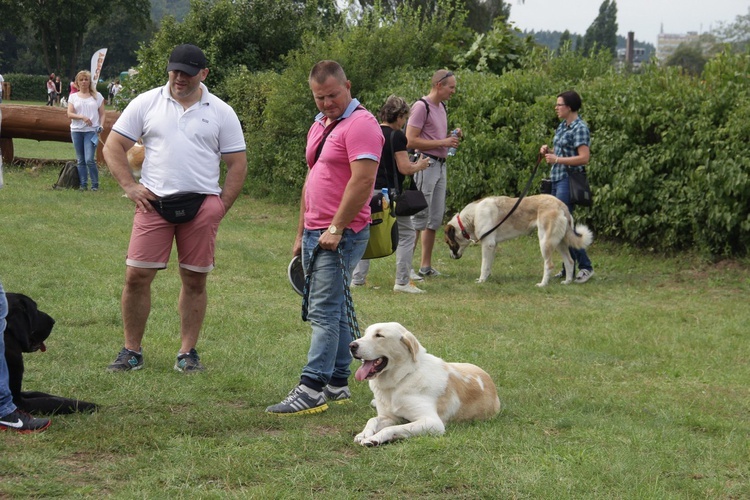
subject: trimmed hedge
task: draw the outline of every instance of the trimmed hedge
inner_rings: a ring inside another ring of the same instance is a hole
[[[32,75],[13,73],[3,75],[4,80],[11,84],[12,100],[21,101],[35,101],[46,102],[47,98],[46,85],[49,75]],[[61,77],[62,85],[63,95],[68,96],[70,79]],[[106,100],[107,94],[106,86],[108,82],[99,82],[97,85],[97,91],[103,95]],[[4,95],[4,101],[7,99]]]

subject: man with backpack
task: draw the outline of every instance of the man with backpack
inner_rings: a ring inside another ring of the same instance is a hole
[[[415,174],[414,179],[417,186],[423,193],[428,203],[428,208],[412,217],[415,229],[421,232],[421,263],[417,279],[421,280],[424,276],[438,276],[442,274],[432,266],[432,254],[437,230],[443,223],[447,183],[446,160],[449,148],[457,148],[462,134],[460,129],[456,129],[456,134],[449,134],[445,101],[449,100],[456,91],[456,79],[453,72],[442,69],[435,72],[432,77],[432,85],[430,93],[412,104],[410,116],[406,129],[407,144],[408,148],[418,150],[431,160],[428,168]]]

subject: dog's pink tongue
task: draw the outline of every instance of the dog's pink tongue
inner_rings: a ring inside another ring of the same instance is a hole
[[[364,381],[370,374],[375,362],[374,360],[368,360],[364,361],[360,368],[356,371],[355,376],[356,381]]]

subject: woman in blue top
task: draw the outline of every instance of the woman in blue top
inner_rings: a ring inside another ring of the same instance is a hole
[[[572,215],[575,207],[570,203],[569,182],[567,172],[568,168],[583,171],[590,158],[590,132],[588,126],[578,115],[582,102],[580,96],[574,91],[567,91],[559,94],[556,101],[555,108],[557,116],[562,120],[556,130],[553,143],[553,151],[545,144],[540,149],[540,153],[544,155],[547,163],[552,165],[550,176],[552,183],[552,195],[564,202]],[[574,281],[578,283],[584,283],[590,279],[594,273],[593,267],[585,249],[576,249],[570,248],[570,254],[579,271]],[[554,277],[559,278],[565,278],[565,269]]]

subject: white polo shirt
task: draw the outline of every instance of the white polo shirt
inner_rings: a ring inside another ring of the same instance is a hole
[[[126,108],[113,126],[113,130],[127,138],[136,141],[141,138],[145,148],[145,155],[140,182],[157,196],[164,196],[179,193],[221,194],[221,189],[219,184],[221,155],[246,151],[246,145],[238,117],[230,106],[209,92],[206,86],[200,83],[202,93],[200,101],[187,110],[170,96],[169,84],[148,91],[136,97]]]

